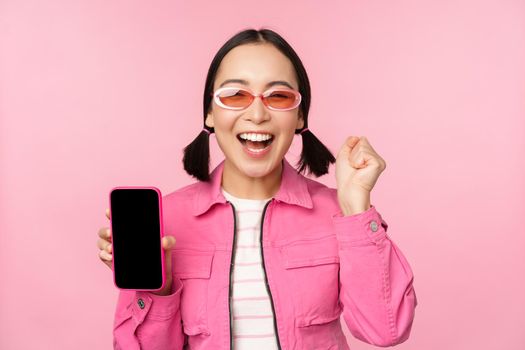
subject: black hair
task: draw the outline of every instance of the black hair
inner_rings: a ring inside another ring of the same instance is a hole
[[[305,69],[299,57],[290,45],[278,34],[272,30],[263,28],[259,30],[247,29],[237,33],[226,42],[218,51],[213,59],[209,68],[205,84],[203,103],[204,120],[203,128],[197,137],[188,145],[184,149],[183,163],[185,172],[201,181],[209,181],[209,164],[210,160],[209,149],[209,133],[214,132],[214,128],[206,126],[205,122],[212,100],[213,88],[219,66],[226,54],[235,47],[245,44],[269,43],[273,45],[289,59],[293,65],[297,74],[299,93],[301,94],[300,115],[304,122],[303,129],[297,129],[294,134],[298,134],[308,127],[308,114],[311,100],[310,83]],[[335,163],[335,158],[323,143],[309,130],[305,130],[302,134],[302,150],[298,164],[298,172],[308,171],[318,177],[328,173],[329,163]]]

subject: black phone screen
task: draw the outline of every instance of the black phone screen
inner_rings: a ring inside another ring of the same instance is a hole
[[[139,188],[135,189],[115,189],[111,191],[110,196],[114,276],[115,284],[118,288],[127,289],[146,290],[150,289],[155,290],[162,287],[163,280],[161,242],[161,204],[159,194],[156,190]]]

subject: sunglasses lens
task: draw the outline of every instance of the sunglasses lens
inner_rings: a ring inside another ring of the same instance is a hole
[[[254,97],[244,90],[236,89],[229,89],[221,92],[218,97],[223,104],[229,107],[237,108],[249,106],[253,98]]]
[[[286,109],[292,107],[296,104],[296,95],[290,91],[282,90],[274,91],[267,96],[266,97],[267,102],[272,108],[279,109]]]

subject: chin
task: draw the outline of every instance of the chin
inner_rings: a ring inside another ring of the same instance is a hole
[[[263,177],[271,173],[274,168],[275,168],[272,160],[261,160],[259,161],[251,161],[250,164],[245,164],[239,167],[244,174],[249,177],[256,178]]]

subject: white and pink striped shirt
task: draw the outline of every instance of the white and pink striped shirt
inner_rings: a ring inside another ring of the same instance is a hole
[[[249,349],[254,350],[272,350],[278,348],[274,327],[273,315],[270,298],[266,288],[264,272],[262,265],[260,241],[260,236],[262,213],[265,205],[271,198],[259,200],[237,198],[227,192],[221,187],[222,194],[234,205],[236,213],[236,244],[232,279],[233,289],[232,295],[233,299],[233,337],[235,350]]]

